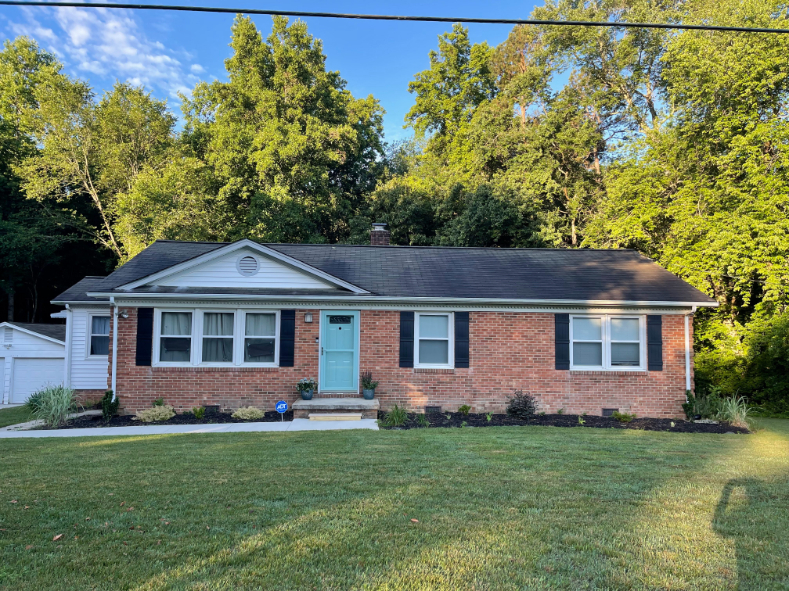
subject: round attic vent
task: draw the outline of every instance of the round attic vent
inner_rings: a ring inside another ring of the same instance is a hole
[[[257,260],[255,257],[247,255],[239,259],[237,265],[238,270],[241,275],[246,276],[252,276],[256,274],[259,269],[259,265]]]

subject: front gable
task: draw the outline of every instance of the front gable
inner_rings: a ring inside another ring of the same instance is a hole
[[[243,240],[123,286],[119,289],[128,290],[144,286],[191,288],[287,289],[313,289],[318,290],[337,289],[366,294],[364,290],[272,249],[248,240]]]

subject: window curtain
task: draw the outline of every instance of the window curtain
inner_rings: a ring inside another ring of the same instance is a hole
[[[275,336],[276,332],[276,316],[273,314],[246,314],[246,328],[245,333],[249,336]]]
[[[90,355],[108,355],[109,347],[110,317],[98,316],[91,317],[91,328]]]
[[[189,362],[191,349],[191,313],[187,312],[164,312],[162,315],[162,323],[161,334],[169,336],[180,336],[182,335],[188,338],[169,338],[162,336],[161,340],[160,361],[167,362]]]
[[[234,315],[231,313],[205,313],[203,316],[203,333],[204,337],[211,337],[203,339],[202,361],[207,362],[232,362],[233,350],[233,333]],[[231,338],[213,338],[218,336],[228,336]]]

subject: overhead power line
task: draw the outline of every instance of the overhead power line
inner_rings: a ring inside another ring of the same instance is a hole
[[[99,8],[216,13],[267,15],[283,15],[299,17],[345,19],[392,21],[461,23],[519,25],[566,26],[608,27],[693,30],[754,33],[789,34],[789,29],[752,27],[698,25],[671,23],[654,23],[591,21],[572,21],[525,19],[422,16],[362,14],[284,10],[271,10],[239,7],[234,8],[181,5],[169,5],[126,3],[90,2],[26,0],[0,0],[0,6],[74,7],[81,8]]]

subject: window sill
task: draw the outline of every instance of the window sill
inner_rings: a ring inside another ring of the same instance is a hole
[[[163,372],[167,373],[172,372],[189,372],[187,373],[196,372],[260,372],[264,373],[277,371],[281,368],[270,366],[253,367],[247,366],[215,366],[211,367],[205,366],[152,366],[152,372]]]
[[[642,375],[649,375],[649,372],[645,369],[624,370],[620,369],[597,369],[591,370],[571,369],[570,373],[574,375],[619,375],[623,376]]]
[[[413,369],[413,373],[439,374],[455,374],[455,368],[426,368],[418,367]]]

